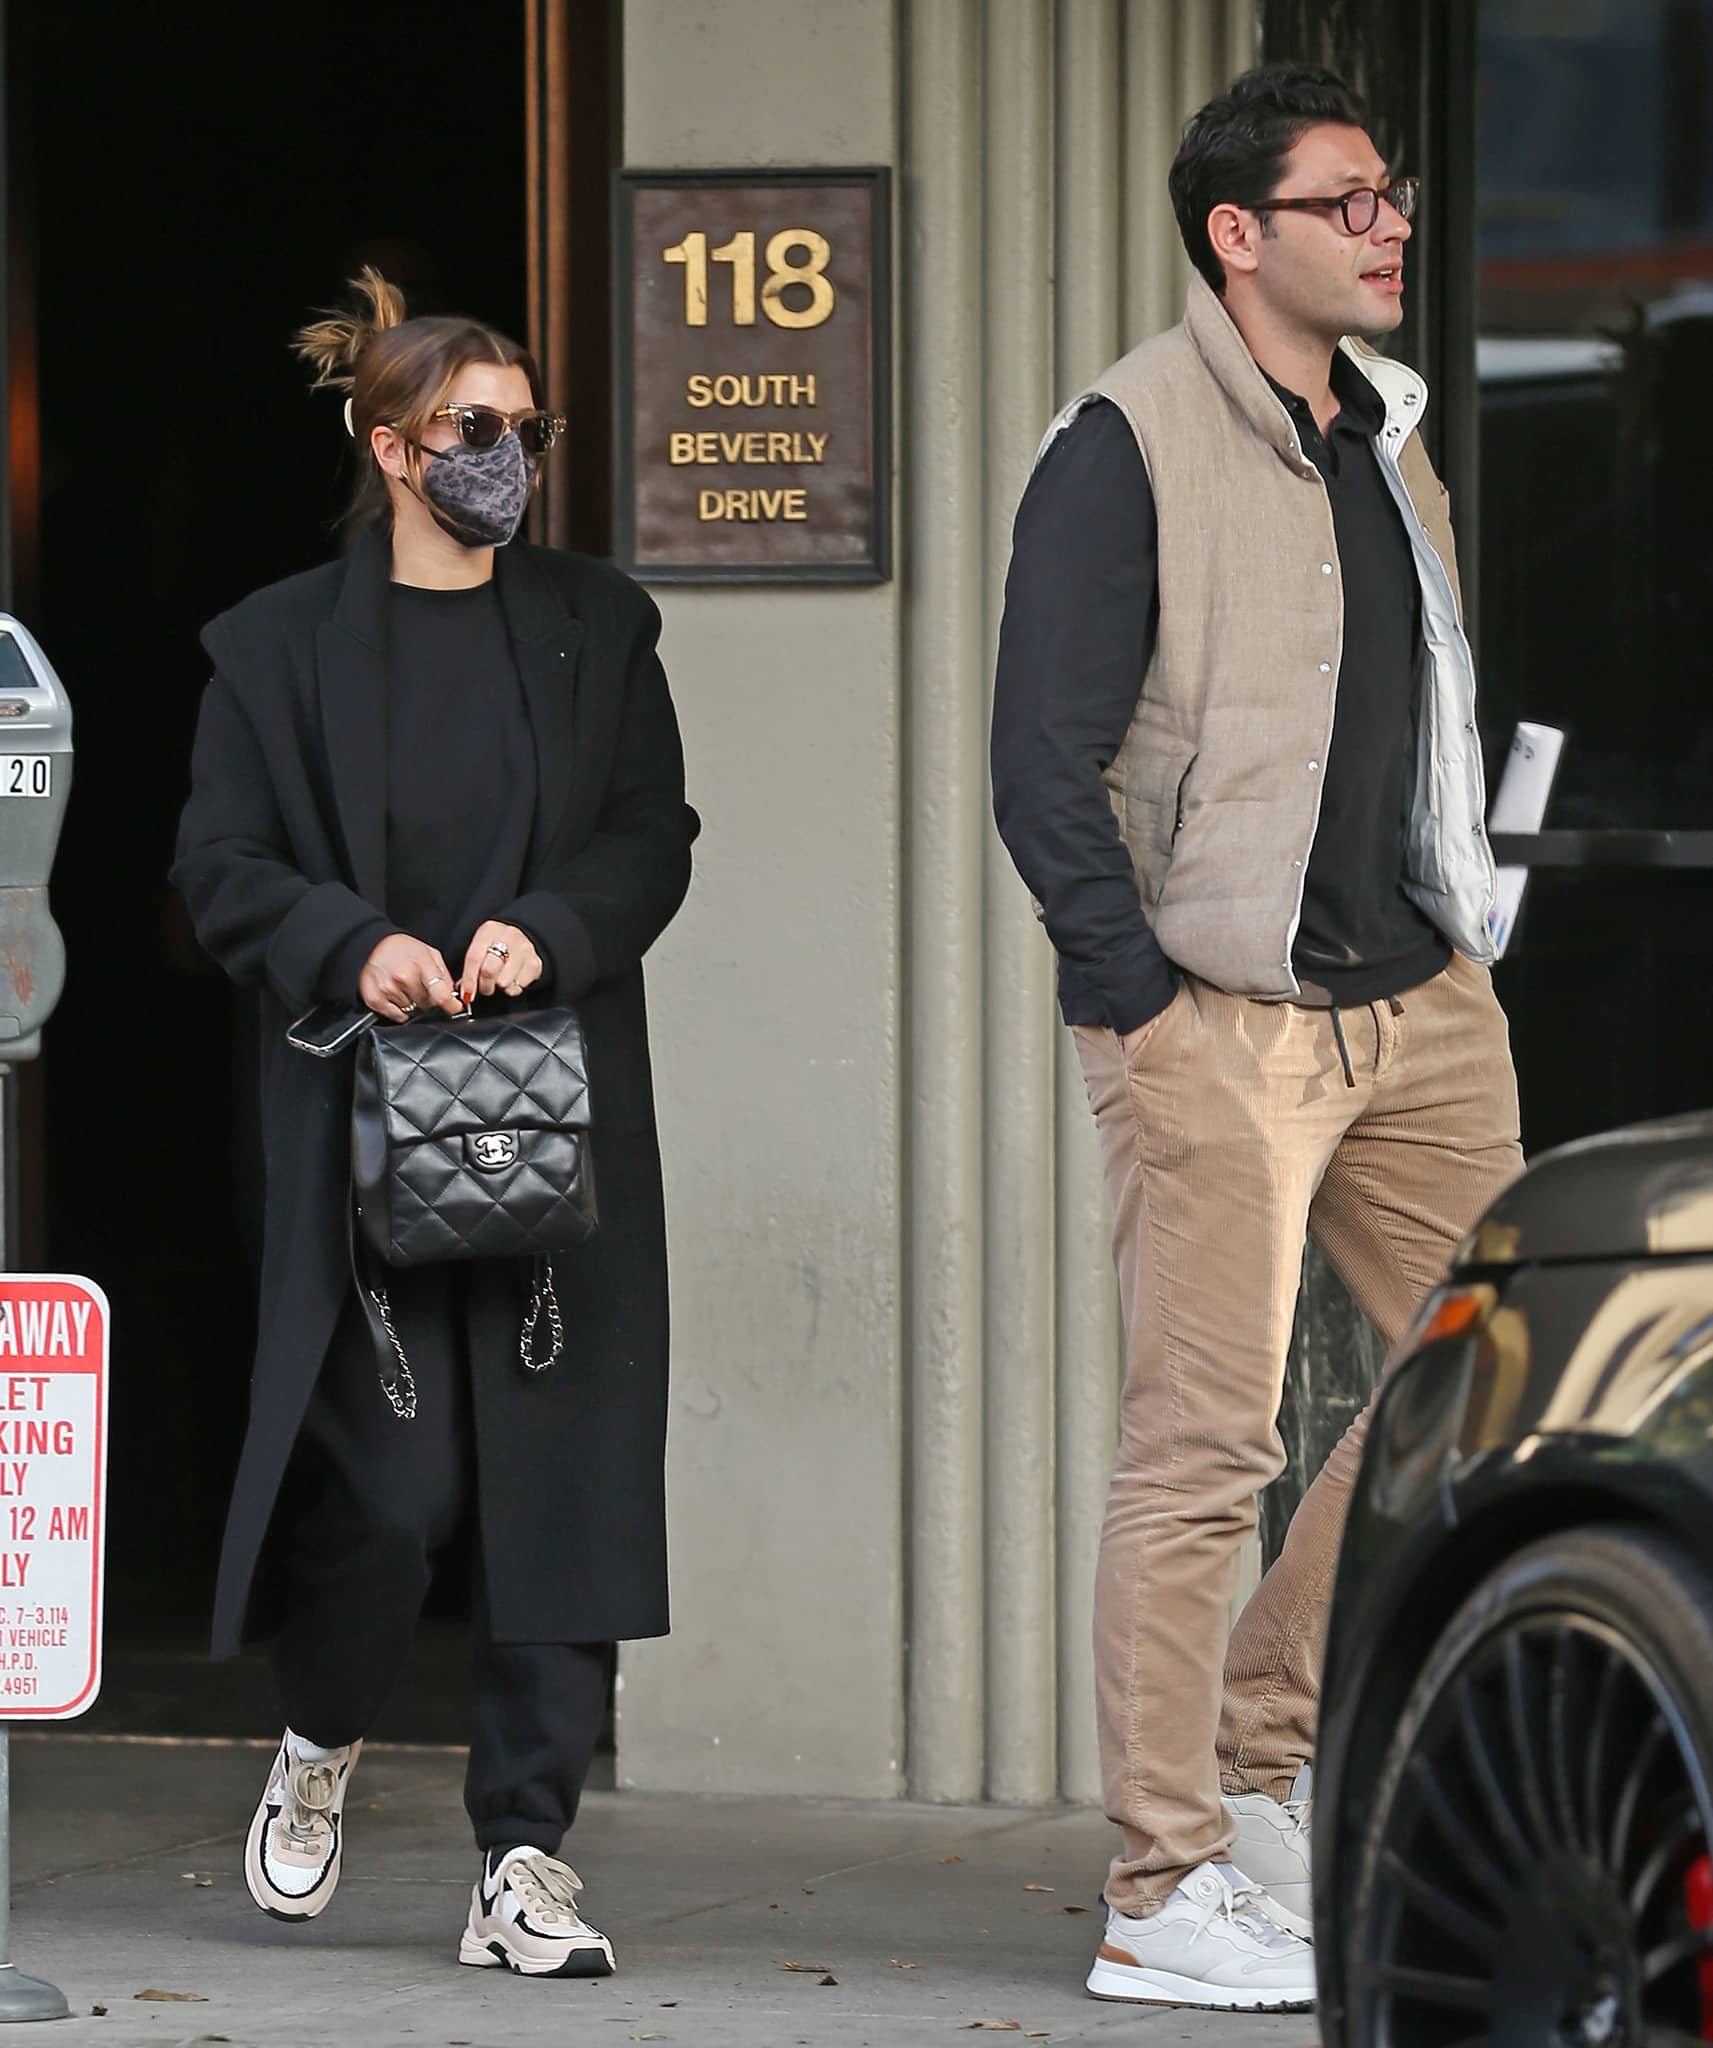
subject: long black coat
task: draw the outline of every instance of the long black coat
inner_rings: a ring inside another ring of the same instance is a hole
[[[495,554],[498,591],[535,734],[539,792],[521,895],[487,914],[528,929],[540,942],[553,999],[576,1003],[585,1029],[602,1227],[590,1245],[555,1262],[568,1351],[548,1373],[477,1372],[478,1469],[484,1498],[528,1531],[523,1567],[491,1576],[492,1621],[499,1640],[615,1640],[667,1630],[664,1474],[668,1331],[665,1237],[641,958],[684,900],[698,818],[684,801],[682,747],[656,644],[660,616],[648,596],[619,572],[591,560],[515,542]],[[371,533],[349,558],[259,590],[203,631],[215,671],[203,702],[174,872],[204,946],[260,1003],[262,1120],[267,1177],[260,1321],[248,1426],[227,1524],[213,1618],[216,1655],[237,1648],[282,1475],[347,1290],[350,1057],[320,1061],[286,1046],[287,1023],[319,1000],[350,1002],[351,943],[384,909],[388,540]],[[478,1333],[478,1358],[515,1359],[516,1323]]]

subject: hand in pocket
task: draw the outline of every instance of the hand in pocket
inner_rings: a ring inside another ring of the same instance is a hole
[[[1118,1034],[1120,1046],[1127,1064],[1138,1060],[1184,992],[1181,984],[1163,1008],[1137,1028],[1127,1033]]]

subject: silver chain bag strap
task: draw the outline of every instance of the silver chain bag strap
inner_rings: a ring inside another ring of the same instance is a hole
[[[401,1267],[474,1259],[528,1259],[534,1273],[519,1338],[520,1362],[530,1372],[547,1371],[564,1353],[564,1328],[554,1283],[552,1256],[589,1241],[597,1227],[586,1054],[578,1013],[564,1006],[481,1017],[429,1014],[396,1026],[357,1019],[347,1034],[323,1034],[334,1050],[356,1042],[351,1135],[351,1263],[387,1398],[401,1420],[416,1415],[416,1387],[386,1288],[371,1273],[372,1262]],[[324,1049],[294,1025],[292,1043],[306,1051]],[[550,1348],[538,1357],[536,1338],[544,1317]]]
[[[556,1292],[551,1258],[540,1262],[540,1266],[519,1336],[520,1363],[531,1373],[542,1373],[556,1364],[564,1352],[564,1330]],[[414,1420],[417,1413],[417,1386],[393,1318],[389,1292],[359,1276],[358,1283],[372,1302],[386,1340],[396,1359],[396,1373],[389,1379],[383,1358],[380,1373],[381,1390],[400,1420]],[[552,1348],[544,1359],[534,1356],[534,1338],[542,1313],[546,1312]]]

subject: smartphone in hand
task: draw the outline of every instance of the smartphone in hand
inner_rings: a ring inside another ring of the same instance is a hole
[[[332,1058],[352,1045],[376,1022],[375,1014],[364,1006],[323,1001],[288,1026],[287,1041],[293,1048],[319,1058]]]

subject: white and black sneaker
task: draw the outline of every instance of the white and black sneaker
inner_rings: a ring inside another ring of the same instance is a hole
[[[276,1919],[295,1922],[313,1919],[327,1907],[337,1886],[342,1868],[342,1810],[349,1779],[362,1747],[361,1742],[329,1752],[305,1743],[288,1729],[277,1753],[267,1787],[250,1825],[245,1852],[245,1876],[256,1904]]]
[[[1231,1864],[1204,1863],[1182,1880],[1154,1915],[1141,1919],[1110,1911],[1107,1929],[1086,1983],[1090,1994],[1103,1999],[1224,2011],[1298,2011],[1311,2009],[1315,1996],[1314,1953],[1309,1943],[1285,1929],[1268,1895]]]
[[[611,1941],[583,1921],[576,1906],[583,1883],[568,1865],[527,1845],[500,1852],[489,1851],[472,1894],[468,1920],[460,1944],[459,1961],[475,1967],[503,1966],[519,1974],[561,1977],[599,1977],[611,1974],[615,1968]]]

